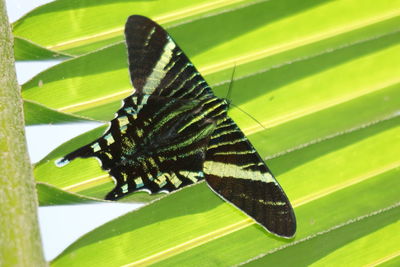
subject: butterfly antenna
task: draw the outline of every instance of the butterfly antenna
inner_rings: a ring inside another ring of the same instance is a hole
[[[227,101],[230,107],[231,101],[232,103],[231,98],[233,85],[234,77],[236,69],[236,64],[235,62],[233,69],[231,76],[231,77],[228,90],[227,94],[225,98]]]
[[[267,129],[267,128],[263,126],[261,122],[260,122],[254,117],[244,110],[240,108],[240,107],[236,105],[231,103],[231,105],[235,107],[248,116],[252,119],[258,124],[265,130]]]
[[[234,77],[236,69],[236,64],[235,62],[231,76],[230,82],[227,94],[225,98],[227,101],[229,105],[228,109],[229,109],[231,105],[237,108],[242,112],[248,116],[252,119],[258,124],[265,130],[267,129],[256,119],[248,113],[242,109],[238,106],[233,104],[231,100],[231,97],[233,85]]]

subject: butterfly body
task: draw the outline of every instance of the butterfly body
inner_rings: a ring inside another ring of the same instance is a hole
[[[127,22],[125,31],[129,60],[129,67],[134,93],[123,100],[123,106],[119,109],[108,130],[99,139],[68,154],[57,163],[61,166],[78,157],[96,157],[101,160],[102,166],[115,180],[115,188],[104,197],[109,200],[116,200],[132,192],[146,190],[150,193],[165,191],[170,192],[205,179],[210,188],[221,197],[253,218],[269,231],[283,237],[290,237],[294,235],[296,226],[293,210],[284,192],[254,148],[239,128],[228,115],[228,101],[215,96],[208,85],[182,51],[160,26],[147,18],[140,16],[130,16]]]

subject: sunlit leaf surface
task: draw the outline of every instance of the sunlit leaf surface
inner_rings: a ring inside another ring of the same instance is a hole
[[[78,1],[58,0],[35,9],[14,23],[13,27],[15,36],[24,38],[54,51],[61,51],[77,55],[103,47],[122,40],[123,26],[128,16],[134,14],[139,14],[151,17],[164,25],[175,25],[198,19],[214,14],[227,12],[264,2],[267,0],[203,0],[181,1],[170,0],[156,1],[134,1],[94,0]]]
[[[22,38],[16,37],[14,39],[14,43],[15,59],[18,60],[34,60],[49,59],[53,59],[68,58],[69,56],[68,54],[52,51],[31,42]]]

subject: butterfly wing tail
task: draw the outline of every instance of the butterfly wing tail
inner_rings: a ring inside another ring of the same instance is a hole
[[[86,145],[82,147],[81,147],[70,153],[61,158],[56,161],[56,165],[59,167],[61,167],[67,164],[74,159],[79,157],[86,158],[90,157],[95,155],[93,149],[90,145]]]

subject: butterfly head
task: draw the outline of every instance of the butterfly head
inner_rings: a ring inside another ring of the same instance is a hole
[[[223,98],[223,102],[226,107],[226,110],[230,110],[229,109],[232,103],[232,100],[230,99],[225,98],[224,100]]]

